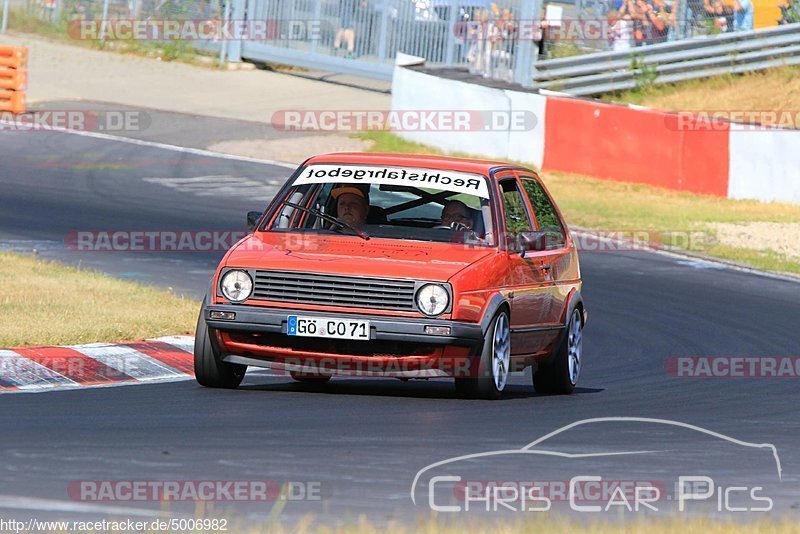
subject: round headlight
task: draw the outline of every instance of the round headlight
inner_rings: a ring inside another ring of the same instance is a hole
[[[434,316],[443,313],[448,306],[449,302],[449,295],[443,286],[436,284],[426,284],[418,291],[416,299],[419,308],[425,315]]]
[[[236,302],[241,302],[249,298],[252,293],[253,287],[253,283],[251,278],[247,272],[242,270],[230,270],[222,278],[220,285],[223,294],[229,301]]]

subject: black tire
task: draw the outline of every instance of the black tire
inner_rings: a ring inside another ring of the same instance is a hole
[[[296,372],[289,372],[292,379],[299,382],[321,384],[327,383],[331,379],[331,375],[324,375],[308,373]]]
[[[537,393],[544,394],[569,394],[573,392],[579,377],[582,355],[582,342],[583,320],[580,310],[576,308],[573,311],[567,326],[567,331],[557,349],[553,359],[549,365],[541,365],[532,376],[533,386]],[[570,345],[578,344],[578,352],[577,373],[573,372],[570,362],[574,355],[570,351]],[[576,325],[578,336],[575,340],[575,331]]]
[[[211,341],[213,331],[209,329],[204,318],[203,310],[205,306],[204,300],[198,320],[194,348],[194,367],[196,380],[201,385],[206,387],[234,389],[240,385],[247,369],[247,365],[234,364],[223,362]]]
[[[484,337],[477,373],[477,376],[472,376],[460,378],[455,378],[455,386],[457,394],[463,398],[475,398],[491,400],[495,400],[500,398],[507,382],[510,359],[510,325],[507,310],[501,310],[492,321]],[[496,336],[498,328],[505,331],[505,343],[507,343],[506,374],[499,387],[495,378],[495,369],[493,363]]]

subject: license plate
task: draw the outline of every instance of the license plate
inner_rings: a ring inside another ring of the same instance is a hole
[[[370,328],[369,321],[352,319],[341,319],[318,317],[292,316],[288,316],[287,329],[287,334],[291,336],[317,337],[326,338],[366,340],[370,340]]]

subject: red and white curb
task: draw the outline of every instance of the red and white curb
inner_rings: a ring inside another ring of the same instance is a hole
[[[98,343],[65,347],[26,347],[0,351],[0,393],[13,392],[36,392],[89,387],[104,387],[144,383],[189,380],[194,378],[192,353],[194,340],[193,336],[168,336],[139,342],[115,344]]]

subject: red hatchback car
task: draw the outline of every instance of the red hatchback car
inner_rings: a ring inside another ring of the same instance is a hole
[[[215,273],[199,317],[194,353],[196,378],[203,386],[233,388],[239,385],[249,365],[287,371],[295,380],[325,382],[332,376],[381,376],[403,378],[454,377],[457,391],[465,397],[498,398],[506,386],[509,373],[533,366],[533,385],[538,393],[570,393],[578,381],[582,357],[582,332],[587,318],[582,299],[578,252],[560,212],[535,172],[518,166],[495,162],[415,155],[340,153],[311,157],[295,171],[265,211],[247,214],[252,232],[228,251]]]

